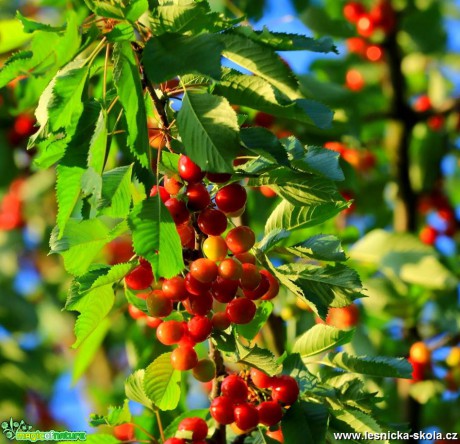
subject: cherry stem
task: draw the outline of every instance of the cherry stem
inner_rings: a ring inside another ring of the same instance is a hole
[[[160,434],[162,442],[166,441],[165,440],[164,431],[161,419],[160,413],[158,408],[155,408],[155,416],[156,416]]]

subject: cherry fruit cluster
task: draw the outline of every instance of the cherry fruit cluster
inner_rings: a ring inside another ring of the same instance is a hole
[[[234,374],[227,376],[221,383],[221,394],[212,401],[210,409],[211,416],[220,424],[226,425],[234,423],[239,430],[246,431],[253,429],[260,424],[269,427],[274,426],[280,422],[284,413],[283,409],[295,403],[299,394],[299,387],[294,378],[286,375],[272,377],[252,367],[249,375],[246,379],[241,376]]]
[[[165,177],[162,185],[152,187],[151,196],[159,195],[174,220],[184,248],[184,258],[191,256],[187,269],[183,274],[154,282],[152,270],[149,263],[141,259],[139,265],[125,277],[125,283],[132,290],[152,290],[136,294],[141,298],[145,299],[150,317],[140,310],[130,307],[131,316],[147,317],[147,323],[155,328],[158,340],[166,346],[178,346],[171,353],[171,363],[175,369],[183,371],[193,369],[193,374],[199,381],[206,382],[214,378],[215,372],[214,363],[208,359],[199,360],[194,347],[209,338],[213,330],[226,330],[232,324],[247,324],[253,320],[257,309],[256,300],[272,300],[279,292],[279,283],[271,273],[257,266],[255,256],[250,251],[255,243],[255,234],[248,226],[239,226],[228,230],[228,217],[235,217],[244,213],[247,197],[245,188],[237,183],[228,183],[232,175],[205,173],[187,156],[181,155],[178,166],[179,177]],[[187,320],[162,320],[180,308],[185,308]],[[212,198],[205,179],[215,188],[219,187]]]

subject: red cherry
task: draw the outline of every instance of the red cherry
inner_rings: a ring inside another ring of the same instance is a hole
[[[213,298],[209,292],[199,295],[195,295],[191,294],[187,300],[183,301],[184,306],[188,313],[197,316],[205,316],[211,311],[213,302]]]
[[[23,137],[27,137],[34,133],[35,129],[34,125],[36,120],[31,116],[24,114],[22,114],[15,118],[14,126],[14,130],[18,135]]]
[[[207,172],[206,175],[207,179],[211,182],[221,184],[219,183],[224,183],[228,182],[231,178],[232,175],[228,173],[215,173]]]
[[[160,191],[160,197],[163,203],[170,199],[170,195],[163,186],[160,186],[154,185],[151,190],[150,195],[150,197],[153,197],[157,195],[158,191],[158,188]]]
[[[209,193],[206,187],[201,183],[192,183],[187,186],[186,195],[188,199],[187,203],[187,207],[192,211],[197,211],[202,210],[210,204],[211,200]]]
[[[219,276],[225,279],[234,280],[240,280],[242,273],[242,267],[241,262],[232,258],[226,258],[220,262],[219,267]]]
[[[272,389],[272,396],[273,400],[287,405],[291,405],[296,402],[299,394],[299,388],[297,383],[295,379],[287,375],[283,375],[278,377],[274,378]]]
[[[196,366],[198,362],[198,357],[196,352],[192,346],[183,345],[179,347],[172,351],[171,356],[171,363],[173,368],[177,370],[184,371],[189,370]]]
[[[248,403],[242,403],[235,406],[234,410],[235,422],[238,428],[244,431],[252,429],[258,425],[259,421],[259,414],[257,409],[252,405]]]
[[[369,14],[364,14],[358,19],[357,26],[357,33],[364,37],[369,37],[374,33],[375,29],[375,23],[372,18]]]
[[[210,335],[212,330],[212,322],[209,318],[202,316],[194,316],[188,321],[187,326],[189,336],[197,343],[205,341]]]
[[[429,245],[434,245],[435,242],[438,235],[438,232],[433,227],[429,226],[424,226],[426,227],[423,227],[419,234],[419,237],[422,242]]]
[[[252,253],[248,252],[243,252],[245,253],[234,254],[233,258],[239,261],[241,264],[248,263],[255,265],[256,263],[256,259],[254,255]]]
[[[164,440],[164,444],[186,444],[186,441],[182,439],[174,437],[173,437],[171,438],[170,438],[165,441]]]
[[[360,37],[351,37],[346,40],[346,45],[349,52],[363,56],[366,54],[366,50],[368,46],[366,40]]]
[[[183,337],[185,333],[186,329],[186,325],[184,322],[172,320],[161,322],[156,331],[156,334],[159,341],[163,344],[168,346],[179,343]]]
[[[217,207],[221,210],[226,213],[232,213],[244,208],[247,198],[247,194],[245,189],[240,185],[236,183],[232,183],[223,187],[216,193],[215,200]]]
[[[156,328],[163,322],[160,318],[150,317],[152,316],[147,316],[145,317],[146,321],[146,325],[151,328],[155,329]]]
[[[365,81],[363,76],[360,71],[359,71],[355,69],[349,69],[346,73],[346,87],[351,90],[356,92],[361,90],[363,89],[365,85]]]
[[[351,1],[346,3],[343,9],[343,14],[346,20],[350,22],[351,23],[356,23],[359,19],[365,12],[364,6],[360,3],[355,1]]]
[[[191,273],[187,273],[186,277],[185,278],[185,286],[187,290],[190,294],[197,295],[201,295],[207,293],[211,287],[211,283],[209,282],[205,283],[200,281],[193,277]]]
[[[252,229],[246,226],[241,226],[234,228],[227,233],[226,238],[227,245],[230,251],[235,254],[238,254],[246,252],[252,248],[255,242],[255,235]]]
[[[227,425],[233,423],[235,419],[233,410],[234,408],[234,403],[232,399],[225,396],[217,397],[211,402],[210,411],[211,416],[220,424]]]
[[[266,389],[271,387],[273,382],[273,378],[269,376],[265,373],[255,368],[251,368],[250,374],[253,384],[258,388],[262,389]]]
[[[172,217],[175,224],[178,225],[186,223],[189,220],[190,214],[184,202],[175,198],[169,198],[165,203],[165,205]]]
[[[238,324],[246,324],[252,321],[255,315],[256,311],[256,306],[253,301],[246,298],[239,298],[233,300],[229,302],[226,308],[226,313],[229,318],[233,323]]]
[[[277,194],[271,187],[264,185],[263,185],[259,187],[259,190],[262,195],[268,198],[273,198],[277,196]]]
[[[256,126],[260,126],[265,128],[269,128],[272,127],[275,122],[275,117],[269,114],[262,112],[257,112],[254,118],[254,123]]]
[[[173,304],[171,300],[164,295],[163,291],[159,290],[155,290],[149,294],[146,299],[148,310],[151,316],[159,318],[168,316],[172,312],[173,308]]]
[[[248,298],[248,299],[255,300],[259,299],[263,296],[269,291],[270,287],[270,282],[268,278],[268,277],[263,274],[260,273],[261,277],[261,280],[258,286],[253,290],[244,289],[243,292],[244,296]]]
[[[181,276],[176,276],[169,279],[165,279],[162,284],[162,290],[165,296],[175,301],[182,301],[186,299],[189,295],[186,288],[184,278]]]
[[[247,383],[242,378],[237,375],[229,375],[222,381],[221,390],[222,395],[226,396],[231,399],[234,403],[246,402],[249,393]]]
[[[242,276],[239,281],[241,287],[245,290],[255,290],[261,282],[262,276],[258,269],[255,265],[248,263],[242,263]]]
[[[198,219],[198,226],[203,233],[207,235],[211,235],[216,236],[220,235],[226,230],[227,226],[227,218],[224,213],[216,209],[206,208],[199,214]]]
[[[195,441],[204,440],[208,433],[208,427],[206,422],[202,418],[194,417],[189,417],[191,418],[186,418],[181,421],[178,426],[178,431],[187,431],[192,432],[192,439],[195,443]]]
[[[181,245],[186,248],[193,249],[195,245],[195,231],[192,225],[187,224],[177,225],[176,228],[181,240]]]
[[[277,296],[280,287],[279,282],[269,271],[265,270],[260,270],[260,274],[263,276],[267,277],[267,278],[269,282],[269,288],[267,292],[260,298],[263,300],[270,300]]]
[[[149,263],[145,263],[138,266],[125,276],[125,282],[128,287],[134,290],[142,290],[148,288],[152,283],[154,277],[152,271],[151,267]]]
[[[194,183],[199,182],[204,178],[205,174],[198,165],[193,162],[190,158],[182,154],[179,159],[178,168],[180,177],[190,183]]]
[[[219,275],[216,280],[212,283],[211,290],[212,296],[219,302],[223,303],[227,303],[234,299],[236,295],[238,289],[239,283],[235,280],[222,279]]]
[[[283,411],[281,407],[277,402],[273,401],[265,401],[256,406],[259,414],[259,422],[267,426],[272,426],[280,422],[283,415]]]
[[[125,424],[121,424],[114,427],[113,430],[114,437],[121,441],[131,441],[135,439],[135,432],[134,425],[131,423],[123,423]]]
[[[144,312],[133,305],[129,303],[128,308],[128,312],[132,319],[137,320],[143,318],[147,316]]]
[[[225,330],[230,327],[231,323],[231,322],[226,313],[224,312],[218,312],[213,314],[212,319],[213,328],[220,330]]]
[[[268,430],[266,433],[269,437],[283,444],[284,443],[284,439],[281,427],[280,427],[276,430],[272,431]]]
[[[178,179],[172,176],[166,176],[165,174],[164,179],[164,187],[167,192],[171,195],[178,195],[183,185]]]
[[[193,262],[190,266],[190,275],[197,280],[202,283],[209,283],[213,281],[217,278],[218,272],[218,268],[215,262],[209,259],[205,258],[199,258]]]

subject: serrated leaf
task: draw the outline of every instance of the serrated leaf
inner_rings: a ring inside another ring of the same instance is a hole
[[[329,127],[332,121],[333,113],[327,106],[309,99],[298,97],[291,99],[280,92],[276,86],[271,84],[268,79],[252,75],[248,75],[240,73],[238,71],[226,69],[221,80],[215,88],[216,92],[228,98],[231,103],[259,110],[284,119],[290,119],[312,124],[312,123],[321,128],[325,128]]]
[[[108,135],[107,122],[107,114],[105,109],[101,108],[89,144],[89,149],[87,163],[98,175],[102,174],[104,167],[107,139]],[[88,119],[87,115],[84,116]],[[78,134],[78,127],[77,132]],[[87,134],[86,139],[87,141]]]
[[[254,319],[250,323],[242,325],[237,325],[236,328],[237,333],[243,337],[249,340],[253,340],[258,333],[265,324],[268,318],[273,310],[273,304],[269,301],[263,301],[258,305]]]
[[[347,259],[344,251],[338,238],[332,235],[327,235],[319,234],[308,239],[304,242],[282,250],[299,257],[327,261],[335,261],[339,262]]]
[[[279,373],[281,369],[281,365],[277,363],[275,357],[272,352],[266,349],[263,349],[255,345],[253,347],[249,348],[236,341],[237,351],[237,362],[241,364],[249,365],[250,367],[254,367],[268,374],[269,376],[273,376]]]
[[[348,203],[342,202],[328,203],[320,205],[302,206],[303,207],[295,206],[284,199],[273,211],[266,223],[265,228],[265,234],[277,229],[284,229],[288,231],[292,231],[317,225],[331,218],[347,207]]]
[[[95,0],[91,0],[91,10],[97,15],[104,17],[111,18],[120,19],[124,18],[122,9],[117,6],[111,4],[104,1]]]
[[[132,210],[128,219],[129,225],[132,231],[134,249],[137,254],[145,258],[152,264],[152,268],[156,279],[159,277],[169,278],[174,276],[181,272],[184,268],[184,264],[182,256],[182,248],[179,236],[172,218],[168,211],[157,195],[156,197],[145,200],[136,205]]]
[[[78,288],[79,293],[83,294],[89,291],[108,285],[112,285],[118,282],[135,267],[135,263],[131,262],[126,263],[121,263],[111,266],[100,266],[102,267],[90,271],[84,275],[77,278]]]
[[[316,39],[297,34],[273,32],[264,26],[262,31],[253,30],[252,27],[244,26],[240,26],[232,31],[249,38],[254,41],[267,45],[278,51],[294,51],[305,50],[314,52],[325,53],[333,52],[338,54],[337,49],[333,43],[333,40],[329,37],[325,37],[318,39]]]
[[[375,419],[371,416],[361,411],[354,409],[349,408],[346,410],[331,410],[331,414],[335,416],[338,420],[343,422],[354,431],[362,434],[366,433],[383,433],[382,429]],[[390,444],[388,440],[381,441],[385,444]]]
[[[235,336],[232,334],[217,330],[212,331],[212,338],[216,345],[219,351],[226,353],[236,353],[236,343]]]
[[[165,353],[156,358],[146,369],[144,377],[144,389],[146,394],[161,411],[174,410],[177,406],[180,400],[181,388],[180,384],[181,378],[181,372],[173,368],[170,361],[171,353]]]
[[[148,158],[149,144],[147,124],[147,117],[143,95],[138,65],[131,46],[129,42],[121,42],[114,45],[113,57],[114,63],[113,75],[114,81],[124,113],[128,133],[127,138],[128,145],[132,154],[136,157],[144,168],[149,169],[150,167]]]
[[[263,253],[265,253],[269,251],[277,245],[281,241],[288,238],[290,236],[290,232],[282,229],[276,229],[266,234],[260,242],[256,243],[255,247]]]
[[[16,13],[16,18],[22,23],[24,32],[31,33],[35,31],[58,32],[65,30],[65,26],[56,27],[46,24],[40,23],[34,20],[24,17],[18,10]]]
[[[354,334],[354,330],[345,331],[323,324],[316,324],[295,341],[293,348],[293,352],[297,352],[303,357],[310,357],[336,347],[350,342]]]
[[[84,220],[69,219],[61,237],[58,236],[58,230],[56,226],[51,235],[50,242],[51,253],[60,253],[63,257],[66,270],[70,273],[78,276],[84,274],[88,269],[93,260],[105,244],[111,240],[109,236],[109,230],[105,224],[98,219]]]
[[[299,353],[290,353],[283,362],[283,374],[288,375],[296,379],[301,391],[310,390],[316,385],[317,381],[316,377],[311,374],[307,369]]]
[[[289,165],[288,159],[286,153],[277,137],[273,133],[266,129],[261,127],[250,127],[248,128],[241,128],[240,133],[241,139],[244,145],[250,150],[256,153],[274,165]]]
[[[239,149],[238,127],[236,114],[226,99],[208,94],[201,94],[185,93],[181,109],[178,114],[177,123],[188,156],[204,170],[215,172],[233,172],[232,162]]]
[[[271,48],[234,33],[230,31],[220,36],[221,40],[224,45],[223,56],[235,63],[264,79],[292,100],[301,98],[298,89],[298,83],[289,68],[285,65],[281,59]]]
[[[180,155],[173,153],[163,151],[161,157],[160,168],[160,172],[170,175],[178,174],[178,164]]]
[[[125,400],[122,406],[119,407],[115,406],[109,406],[107,415],[101,416],[103,415],[91,414],[90,416],[90,420],[89,424],[93,427],[104,425],[115,426],[121,424],[126,423],[131,421],[131,413],[129,407],[128,400]]]
[[[126,19],[132,21],[132,22],[136,21],[147,11],[149,7],[148,0],[130,0],[127,5],[125,11],[125,15]]]
[[[22,24],[17,20],[13,18],[4,18],[0,20],[0,54],[4,54],[9,53],[14,50],[21,47],[30,40],[31,36],[24,32]]]
[[[342,264],[321,266],[307,264],[295,263],[281,266],[276,269],[276,276],[280,279],[282,283],[286,283],[291,291],[298,296],[311,302],[315,311],[324,320],[327,315],[328,307],[343,307],[352,303],[356,298],[361,297],[362,285],[359,276],[356,271]],[[293,283],[295,287],[288,284]]]
[[[412,367],[408,361],[403,358],[377,357],[361,356],[353,356],[343,352],[333,353],[328,354],[324,361],[327,365],[331,365],[347,371],[379,377],[393,377],[411,379]]]
[[[87,293],[83,296],[69,304],[65,305],[67,310],[78,311],[80,314],[77,319],[74,330],[75,330],[76,340],[72,347],[73,348],[79,347],[90,335],[94,331],[109,312],[113,305],[114,301],[114,292],[111,285],[107,285]]]
[[[131,203],[131,178],[133,165],[123,166],[106,172],[102,176],[102,191],[101,198],[97,203],[98,215],[102,214],[116,218],[125,218],[129,212]]]
[[[128,23],[117,23],[108,33],[104,34],[108,41],[114,43],[128,41],[135,41],[136,39],[134,27]]]
[[[177,432],[179,423],[184,419],[194,417],[205,419],[209,416],[209,409],[193,409],[195,410],[190,410],[183,413],[175,418],[164,430],[164,435],[166,439],[174,437]]]
[[[325,443],[326,434],[328,423],[328,410],[324,405],[309,403],[302,401],[292,405],[283,417],[281,425],[285,442],[292,443],[298,442],[307,443]]]
[[[141,369],[136,371],[127,378],[125,382],[125,393],[128,399],[139,403],[152,410],[153,410],[153,404],[146,394],[144,390],[144,384],[145,370]]]
[[[99,324],[80,346],[76,353],[72,371],[72,383],[76,383],[83,375],[86,371],[103,341],[111,325],[111,321],[107,318],[104,318]]]
[[[215,79],[219,79],[221,74],[221,62],[220,64],[222,46],[217,36],[210,34],[204,34],[196,36],[184,36],[172,33],[167,33],[160,36],[156,36],[149,39],[143,52],[143,63],[148,79],[154,83],[161,83],[177,76],[195,73],[204,75]]]

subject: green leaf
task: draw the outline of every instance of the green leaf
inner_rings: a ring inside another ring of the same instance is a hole
[[[111,285],[107,285],[91,291],[79,298],[66,305],[66,309],[80,312],[75,325],[76,342],[71,347],[76,348],[80,346],[100,324],[104,318],[109,312],[113,305],[114,301],[114,292]]]
[[[308,239],[304,242],[281,250],[302,258],[309,258],[324,261],[345,261],[347,258],[338,238],[332,235],[327,235],[319,234]]]
[[[184,268],[184,264],[182,256],[182,248],[179,236],[171,216],[166,208],[157,195],[156,197],[142,201],[133,208],[128,219],[130,227],[132,231],[134,249],[137,254],[145,258],[152,264],[152,268],[156,279],[159,277],[170,278],[181,272]]]
[[[181,378],[181,372],[173,368],[170,361],[171,353],[164,353],[148,366],[145,372],[144,381],[144,390],[147,395],[161,411],[170,410],[174,410],[177,406],[180,400],[181,388],[180,384]]]
[[[136,266],[132,261],[127,263],[121,263],[111,266],[103,266],[95,270],[92,270],[84,275],[76,279],[79,285],[79,293],[83,294],[84,293],[108,285],[112,285],[117,283]]]
[[[297,352],[303,357],[309,357],[350,342],[354,334],[354,330],[344,331],[338,329],[324,324],[316,324],[295,341],[293,348],[293,352]]]
[[[135,41],[136,39],[134,28],[131,24],[127,23],[119,23],[114,26],[112,30],[105,34],[105,36],[109,42],[115,43],[118,42],[131,41]]]
[[[328,203],[319,205],[303,206],[295,206],[284,199],[273,211],[266,223],[265,228],[265,234],[277,229],[284,229],[288,231],[292,231],[317,225],[331,218],[347,207],[348,203],[342,202]]]
[[[302,122],[316,125],[322,128],[328,128],[332,121],[333,114],[329,108],[322,104],[309,99],[297,98],[291,101],[266,80],[258,76],[242,74],[235,70],[226,69],[221,80],[215,88],[215,92],[228,98],[231,103],[259,110],[272,115],[285,119],[290,119]]]
[[[125,384],[125,391],[127,398],[131,400],[141,404],[150,409],[153,410],[153,404],[146,394],[144,390],[144,384],[145,370],[141,369],[137,370],[126,379]]]
[[[370,433],[383,433],[382,429],[375,419],[371,416],[359,410],[349,408],[346,410],[331,410],[332,415],[340,421],[345,423],[350,428],[354,431],[363,434],[367,432]],[[390,444],[388,440],[381,441],[385,444]],[[370,443],[373,441],[365,440],[365,441]]]
[[[104,318],[90,335],[86,339],[81,345],[76,353],[72,371],[72,383],[76,383],[83,375],[92,362],[94,357],[106,336],[111,325],[111,321],[107,318]]]
[[[357,356],[353,356],[343,352],[331,353],[323,360],[327,365],[331,365],[347,371],[362,374],[379,377],[390,377],[411,379],[412,367],[406,359],[402,358],[379,357]]]
[[[421,404],[425,404],[434,399],[436,399],[441,396],[445,391],[445,385],[441,381],[437,380],[425,380],[427,381],[422,381],[411,384],[409,391],[411,397]]]
[[[160,168],[160,172],[170,175],[178,175],[178,164],[180,155],[171,152],[163,151],[161,157]]]
[[[206,420],[209,414],[209,409],[196,409],[194,410],[190,410],[183,413],[175,418],[164,430],[164,435],[166,439],[174,437],[177,432],[179,423],[184,419],[188,418],[195,417],[201,418]]]
[[[277,245],[281,241],[289,237],[290,235],[289,231],[281,229],[276,229],[264,235],[264,237],[260,242],[256,243],[255,247],[263,253],[265,253],[269,251]]]
[[[107,114],[105,110],[101,108],[93,132],[89,145],[88,162],[88,167],[91,167],[97,174],[101,175],[103,171],[107,146],[108,129],[107,128]],[[85,114],[86,121],[89,117]],[[86,135],[85,141],[87,141],[87,133]],[[78,134],[78,127],[77,132]]]
[[[291,71],[283,62],[279,56],[270,48],[240,35],[230,32],[220,35],[221,40],[225,47],[222,54],[228,59],[264,79],[292,100],[301,98],[298,89],[298,83]]]
[[[262,301],[258,307],[254,319],[250,323],[242,325],[237,325],[236,328],[238,334],[249,340],[253,340],[258,333],[265,324],[268,318],[273,310],[273,304],[269,301]]]
[[[181,136],[186,148],[186,154],[204,170],[215,172],[233,172],[232,162],[240,148],[237,119],[236,114],[226,99],[208,94],[201,94],[185,93],[181,109],[178,115],[177,122]]]
[[[144,168],[149,169],[150,167],[148,157],[149,147],[147,123],[147,116],[144,102],[139,70],[137,62],[129,42],[115,43],[113,55],[114,64],[113,75],[114,81],[124,112],[128,134],[127,139],[128,145],[132,154],[136,157]]]
[[[22,30],[22,25],[15,19],[4,19],[0,21],[0,54],[4,54],[16,49],[24,45],[31,37]],[[16,53],[13,57],[17,55],[22,53]],[[12,58],[10,57],[9,64]],[[0,72],[3,72],[3,68],[2,70]],[[1,79],[1,73],[0,76]]]
[[[123,11],[118,7],[104,1],[95,0],[91,0],[85,3],[91,3],[90,9],[97,15],[104,17],[111,18],[120,19],[124,18]]]
[[[138,20],[149,8],[148,0],[130,0],[127,5],[125,11],[125,16],[127,20],[134,22]]]
[[[101,198],[98,202],[97,205],[98,215],[102,214],[116,218],[125,218],[129,213],[131,202],[131,178],[133,165],[129,165],[116,168],[112,170],[105,172],[102,177],[102,193]]]
[[[215,79],[219,79],[221,74],[221,54],[222,46],[217,36],[210,34],[204,34],[196,36],[184,36],[172,33],[168,33],[163,35],[150,38],[145,47],[143,53],[143,63],[148,79],[154,83],[160,83],[181,75],[195,73],[204,75]]]
[[[271,438],[265,434],[267,432],[261,428],[257,428],[257,433],[252,442],[252,444],[277,444],[280,442],[279,441],[272,438]]]
[[[285,442],[291,443],[300,442],[320,444],[325,442],[328,425],[328,419],[329,415],[327,407],[321,404],[317,404],[301,401],[292,405],[283,417],[281,425]]]
[[[92,427],[96,427],[101,425],[105,425],[114,426],[125,423],[131,422],[131,413],[129,407],[128,400],[125,400],[122,407],[116,407],[110,406],[108,410],[108,414],[103,416],[95,414],[91,414],[89,423]]]
[[[63,257],[66,270],[70,273],[78,276],[84,274],[88,269],[93,260],[105,244],[111,240],[109,236],[109,230],[103,222],[97,219],[87,220],[83,220],[69,219],[62,236],[58,237],[58,230],[56,226],[51,235],[50,242],[51,253],[60,253]]]
[[[338,51],[330,37],[325,37],[318,39],[316,39],[302,35],[286,33],[271,32],[268,28],[264,26],[262,31],[255,31],[252,27],[244,26],[239,26],[233,30],[233,31],[250,39],[268,46],[278,51],[298,51],[305,50],[314,52],[325,53],[333,52],[338,54]]]
[[[256,368],[266,373],[270,376],[273,376],[279,373],[281,369],[281,365],[277,363],[275,357],[271,351],[261,348],[256,345],[250,348],[243,345],[237,341],[236,343],[237,349],[237,363],[244,364]]]
[[[240,133],[243,144],[250,150],[256,153],[274,165],[289,165],[288,159],[286,153],[277,137],[273,133],[266,129],[261,127],[251,127],[247,128],[241,128]],[[264,165],[264,167],[270,166],[272,165]]]
[[[65,26],[56,27],[46,24],[40,23],[34,20],[24,17],[18,10],[16,13],[16,18],[22,23],[24,32],[31,33],[35,31],[58,32],[65,30]]]
[[[328,307],[343,307],[351,304],[356,298],[361,297],[362,285],[359,277],[355,270],[349,268],[342,264],[338,264],[334,266],[328,265],[323,267],[319,266],[300,263],[280,266],[276,270],[276,275],[281,281],[285,285],[298,296],[309,301],[318,315],[323,319],[327,316]]]

